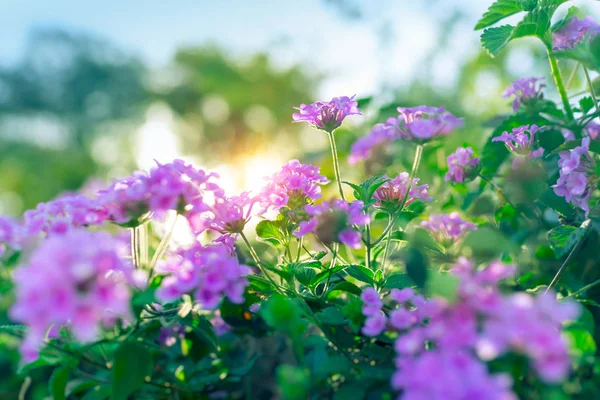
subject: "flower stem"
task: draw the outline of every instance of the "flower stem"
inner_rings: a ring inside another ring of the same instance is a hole
[[[326,294],[329,287],[330,282],[333,270],[334,269],[337,256],[337,254],[339,247],[337,243],[333,245],[332,254],[332,259],[330,265],[329,272],[325,286],[323,290],[323,295],[325,295]]]
[[[138,268],[139,266],[138,249],[138,240],[139,242],[137,227],[136,229],[135,227],[130,229],[131,235],[131,254],[132,262],[134,266],[134,268]]]
[[[574,118],[573,112],[570,105],[566,89],[565,88],[557,60],[551,55],[551,48],[548,48],[548,57],[550,64],[553,77],[563,103],[564,108],[567,115],[570,120],[573,120]]]
[[[240,235],[245,243],[250,253],[250,254],[254,261],[257,266],[274,287],[279,291],[281,291],[278,284],[276,283],[264,268],[256,252],[252,246],[243,232],[241,232]]]
[[[345,198],[341,181],[340,173],[339,162],[335,140],[333,132],[328,132],[333,161],[335,177],[340,194],[342,200],[345,200]]]
[[[549,290],[557,284],[561,276],[564,272],[579,249],[587,237],[592,227],[592,224],[590,220],[587,220],[582,223],[581,228],[585,229],[585,231],[573,248],[561,266],[551,282],[545,292],[547,293]]]
[[[587,82],[591,96],[597,111],[600,110],[600,108],[595,93],[592,80],[591,80],[588,69],[584,66],[584,71]]]
[[[365,247],[366,251],[365,256],[366,267],[370,269],[371,269],[371,246],[372,248],[371,240],[371,236],[370,223],[366,225],[366,238]]]

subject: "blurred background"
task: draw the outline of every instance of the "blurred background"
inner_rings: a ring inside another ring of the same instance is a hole
[[[491,2],[480,0],[391,0],[217,1],[128,1],[78,2],[71,0],[55,0],[51,2],[0,0],[0,214],[16,215],[65,191],[81,190],[128,174],[134,169],[149,169],[155,161],[168,161],[178,157],[221,173],[224,187],[233,193],[258,187],[263,176],[273,172],[290,157],[321,164],[326,175],[331,173],[326,135],[290,121],[294,106],[339,95],[358,95],[365,115],[350,118],[338,136],[341,152],[346,154],[355,138],[366,133],[373,124],[396,112],[394,107],[424,104],[446,107],[456,115],[468,118],[464,129],[444,143],[449,149],[467,143],[478,147],[486,139],[485,122],[495,115],[510,112],[509,101],[501,98],[500,94],[515,77],[550,73],[542,48],[534,39],[518,41],[494,60],[481,51],[473,26]],[[577,6],[598,12],[597,1],[574,1]],[[346,179],[360,179],[364,166],[347,170]],[[438,166],[445,169],[443,153]],[[554,96],[549,83],[548,94]]]

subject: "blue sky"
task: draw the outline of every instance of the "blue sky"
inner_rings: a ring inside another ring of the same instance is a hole
[[[434,78],[442,85],[451,83],[461,60],[478,50],[478,33],[472,31],[473,25],[492,0],[353,0],[363,5],[364,17],[361,21],[348,21],[325,0],[180,0],[173,2],[161,0],[113,0],[95,1],[55,0],[0,0],[0,64],[14,63],[21,55],[29,32],[37,27],[55,26],[95,34],[107,38],[124,49],[141,57],[152,65],[160,67],[167,64],[175,49],[180,46],[216,42],[242,57],[255,51],[267,49],[274,55],[276,62],[283,66],[299,62],[329,75],[321,89],[323,96],[345,93],[371,93],[391,82],[397,83],[411,79],[419,70],[419,62],[435,40],[438,23],[458,5],[464,15],[445,52],[439,55],[439,71],[434,70]],[[597,0],[581,0],[573,3],[599,9]]]

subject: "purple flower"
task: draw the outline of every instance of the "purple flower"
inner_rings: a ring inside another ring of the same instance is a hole
[[[15,270],[16,300],[10,311],[11,318],[28,326],[28,333],[23,346],[24,358],[30,361],[36,358],[37,349],[41,347],[47,330],[51,327],[69,324],[71,331],[77,340],[88,342],[92,341],[98,336],[100,324],[108,327],[112,326],[120,316],[129,316],[131,268],[118,254],[118,242],[106,233],[94,233],[81,229],[73,229],[63,235],[53,236],[44,241],[33,253],[27,265]]]
[[[593,160],[589,153],[590,137],[585,137],[582,141],[582,145],[575,148],[569,151],[560,152],[558,164],[560,168],[560,174],[556,184],[553,186],[554,192],[575,206],[581,208],[587,215],[590,211],[589,206],[589,200],[596,186],[593,171]]]
[[[407,108],[397,107],[400,114],[397,120],[396,130],[403,139],[421,143],[435,138],[441,135],[448,135],[455,129],[462,126],[464,119],[456,117],[441,107],[417,106],[419,107]]]
[[[297,160],[291,160],[281,167],[280,171],[274,174],[269,178],[267,183],[258,196],[264,212],[270,208],[278,210],[285,206],[294,209],[305,206],[310,201],[314,201],[321,198],[321,186],[330,182],[325,176],[321,175],[319,167],[306,164],[302,164]]]
[[[534,150],[535,140],[535,134],[541,129],[536,125],[526,125],[513,129],[511,133],[504,131],[501,136],[494,137],[491,142],[504,142],[508,149],[517,156],[512,165],[514,169],[525,158],[534,158],[541,157],[545,151],[541,146]]]
[[[374,316],[380,314],[383,304],[380,298],[379,294],[375,289],[371,287],[366,287],[363,291],[361,295],[361,299],[363,302],[362,314],[366,316]]]
[[[297,237],[302,237],[310,233],[314,233],[324,244],[328,245],[335,242],[339,243],[343,243],[354,249],[361,248],[361,235],[359,231],[355,229],[355,226],[364,226],[368,224],[370,220],[369,215],[363,212],[363,203],[360,201],[354,201],[350,203],[342,200],[335,200],[331,202],[325,201],[318,205],[306,205],[305,210],[310,218],[309,220],[300,222],[298,229],[292,233]]]
[[[364,335],[367,336],[374,337],[380,335],[385,329],[387,323],[387,319],[385,315],[380,312],[376,314],[367,318],[361,330]]]
[[[401,205],[402,201],[404,200],[408,190],[409,178],[409,174],[406,172],[402,172],[397,177],[386,182],[377,189],[373,196],[377,201],[378,206],[392,205],[395,206]],[[407,206],[418,200],[422,202],[429,202],[433,200],[433,197],[428,194],[429,184],[418,185],[419,179],[417,178],[413,178],[412,184],[404,206]],[[389,178],[386,174],[385,178]]]
[[[19,223],[11,218],[5,217],[0,216],[0,258],[4,255],[7,250],[12,249],[18,250],[21,248],[21,244],[24,238],[24,233],[23,229]]]
[[[250,268],[239,263],[235,255],[224,244],[217,244],[206,246],[197,243],[191,247],[180,250],[164,263],[157,266],[157,272],[166,276],[163,280],[156,294],[163,303],[175,300],[187,293],[193,293],[196,300],[206,309],[216,309],[224,296],[232,302],[240,305],[244,300],[244,291],[248,283],[246,277],[250,272]]]
[[[346,116],[353,115],[359,115],[361,114],[357,107],[358,103],[354,99],[355,96],[350,97],[343,96],[334,98],[328,102],[316,102],[308,105],[302,104],[297,109],[300,113],[293,113],[293,122],[307,122],[314,127],[325,131],[331,133],[341,125]]]
[[[478,172],[480,161],[479,157],[475,157],[471,147],[459,148],[447,157],[448,172],[445,176],[445,181],[449,181],[455,183],[462,183],[475,177]]]
[[[589,122],[588,122],[584,129],[584,133],[588,135],[592,140],[597,140],[600,135],[600,123],[596,123],[596,122],[591,121]]]
[[[385,145],[386,144],[402,138],[397,128],[397,118],[390,118],[384,123],[380,123],[375,125],[369,134],[358,139],[351,147],[351,153],[348,160],[350,164],[355,164],[360,161],[365,160],[370,157],[376,147]]]
[[[553,34],[553,50],[561,50],[570,49],[574,47],[578,44],[589,34],[590,37],[594,37],[600,33],[600,25],[596,24],[592,17],[589,16],[584,19],[580,19],[576,17],[571,18],[566,25]]]
[[[411,300],[415,294],[413,289],[411,288],[405,288],[401,290],[396,289],[392,289],[390,294],[392,299],[397,302],[401,304],[407,302]]]
[[[430,232],[434,239],[443,244],[450,244],[454,243],[465,236],[467,232],[472,231],[477,229],[476,225],[461,218],[457,212],[453,212],[450,214],[435,214],[430,216],[429,220],[423,221],[420,226]]]
[[[520,108],[521,104],[525,104],[543,98],[542,89],[546,86],[542,83],[538,83],[544,80],[544,78],[530,77],[522,78],[516,80],[506,89],[502,95],[505,98],[514,97],[513,104],[513,110],[516,111]]]

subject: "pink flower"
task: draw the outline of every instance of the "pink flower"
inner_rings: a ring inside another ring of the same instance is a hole
[[[379,294],[375,289],[371,287],[366,287],[361,294],[361,299],[363,302],[362,314],[366,316],[374,316],[380,314],[383,304],[380,298]]]
[[[339,243],[343,243],[354,249],[361,248],[361,233],[353,227],[358,226],[364,226],[368,224],[370,220],[369,215],[363,212],[363,203],[360,201],[354,201],[350,203],[342,200],[335,200],[331,202],[325,201],[318,205],[306,205],[305,210],[310,218],[309,220],[300,222],[298,229],[292,233],[297,237],[302,237],[310,233],[315,233],[321,242],[327,245],[335,242]]]
[[[76,339],[86,342],[95,340],[100,331],[100,324],[108,327],[113,326],[119,316],[129,316],[131,270],[131,266],[123,261],[118,254],[119,243],[106,233],[92,233],[82,229],[73,229],[63,235],[50,237],[42,243],[32,255],[27,265],[16,270],[14,276],[16,288],[16,302],[9,312],[13,319],[27,325],[29,330],[23,346],[24,357],[29,360],[34,358],[36,350],[42,346],[46,331],[53,326],[60,326],[68,324]]]
[[[540,157],[544,154],[544,149],[540,147],[534,150],[535,141],[534,140],[535,133],[541,129],[536,125],[530,126],[526,125],[513,129],[511,133],[505,132],[500,136],[493,138],[491,142],[504,142],[507,148],[518,157],[513,161],[513,168],[517,166],[521,162],[523,157],[534,158]]]
[[[445,181],[449,181],[455,183],[462,183],[475,177],[478,172],[480,161],[479,157],[475,157],[471,147],[459,148],[447,157],[447,162],[449,170],[445,177]]]
[[[325,131],[331,133],[341,125],[346,116],[353,115],[359,115],[361,114],[357,107],[358,103],[354,99],[355,96],[350,97],[343,96],[334,98],[328,102],[316,102],[308,105],[302,104],[297,109],[300,113],[293,113],[293,122],[307,122],[314,127]]]
[[[397,118],[390,118],[384,123],[380,123],[375,125],[368,135],[361,137],[352,145],[350,156],[348,160],[350,164],[355,164],[360,161],[368,159],[371,155],[374,149],[378,146],[382,146],[386,144],[402,138],[397,128]]]
[[[476,225],[461,218],[457,212],[453,212],[450,214],[435,214],[430,216],[429,220],[423,221],[420,226],[430,232],[434,239],[443,244],[449,244],[463,238],[467,232],[472,231],[477,229]]]
[[[521,78],[516,80],[506,89],[502,95],[502,97],[507,98],[514,95],[513,106],[513,110],[516,111],[520,108],[521,104],[527,104],[530,102],[543,98],[542,89],[546,86],[542,83],[538,83],[544,80],[543,78],[529,77],[525,78]]]
[[[572,17],[562,28],[553,34],[553,50],[561,50],[570,49],[574,47],[582,41],[586,35],[593,37],[600,34],[600,25],[596,24],[592,17],[589,16],[584,19],[580,19],[576,17]]]
[[[388,205],[399,206],[405,198],[408,189],[409,179],[409,174],[406,172],[402,172],[397,177],[386,182],[377,189],[373,196],[377,201],[377,206],[383,206]],[[419,179],[417,178],[413,178],[412,184],[404,206],[407,206],[418,200],[422,202],[429,202],[433,200],[433,197],[428,194],[429,184],[418,185]],[[384,176],[388,179],[387,175]]]
[[[0,258],[4,255],[7,250],[11,249],[18,250],[21,248],[21,244],[24,238],[24,232],[22,227],[17,221],[12,219],[8,217],[4,217],[0,216]]]
[[[376,314],[367,318],[361,330],[364,335],[367,336],[374,337],[380,335],[385,329],[387,322],[387,318],[380,312]]]
[[[321,196],[321,186],[330,182],[326,177],[321,175],[318,167],[306,164],[302,164],[297,160],[291,160],[281,167],[280,171],[274,174],[269,178],[267,183],[258,196],[264,212],[270,208],[277,210],[283,207],[294,209],[305,206],[308,202],[318,200]]]
[[[244,301],[244,290],[248,283],[246,277],[250,272],[250,267],[240,264],[235,256],[224,244],[217,244],[206,246],[197,243],[188,249],[182,249],[165,262],[157,266],[157,272],[166,275],[156,293],[157,298],[163,302],[167,302],[175,300],[187,293],[193,293],[197,302],[208,310],[217,308],[224,296],[232,302],[238,304]]]

